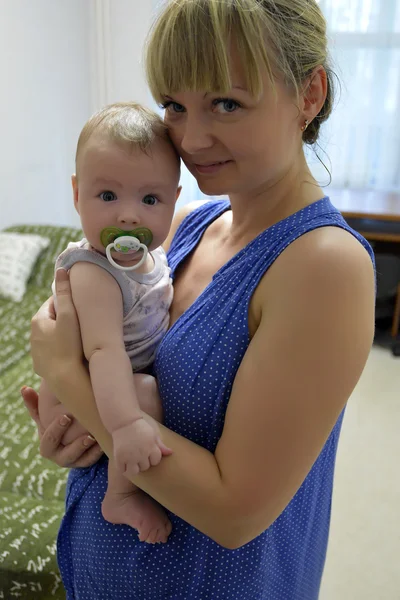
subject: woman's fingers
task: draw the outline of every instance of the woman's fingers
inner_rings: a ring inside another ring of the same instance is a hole
[[[103,454],[95,439],[87,434],[81,436],[66,446],[60,446],[53,460],[61,467],[78,468],[83,468],[91,466],[96,463]]]
[[[34,369],[36,373],[40,374],[41,364],[40,365],[41,353],[36,351],[35,350],[37,345],[42,339],[44,335],[48,335],[50,332],[54,332],[56,324],[54,312],[54,300],[51,298],[40,307],[38,311],[32,319],[31,324],[31,333],[30,337],[31,349],[31,355]]]
[[[63,269],[57,269],[56,274],[55,283],[57,299],[61,296],[61,310],[68,306],[68,300],[72,305],[71,291],[69,281],[69,277],[67,271]],[[52,295],[39,309],[32,319],[32,325],[33,329],[38,326],[38,322],[50,320],[56,320],[56,315],[54,302],[54,298]],[[60,312],[60,308],[58,308],[58,312]]]
[[[75,314],[75,308],[73,304],[70,284],[68,272],[64,269],[57,269],[56,274],[55,281],[55,285],[57,300],[57,320],[64,315],[70,315],[72,310]]]
[[[62,415],[61,417],[57,417],[47,428],[43,433],[41,437],[40,448],[40,454],[45,458],[52,460],[58,464],[57,456],[61,454],[65,446],[61,446],[61,441],[72,420],[68,415]]]
[[[100,446],[95,440],[91,441],[88,440],[88,443],[94,445],[88,447],[84,445],[85,440],[80,440],[82,444],[86,449],[82,455],[78,458],[74,459],[70,464],[71,467],[76,468],[84,468],[89,467],[97,463],[99,459],[103,456],[103,452]]]
[[[72,442],[64,446],[61,442],[62,438],[72,421],[66,414],[53,422],[44,433],[41,440],[40,452],[43,457],[52,461],[61,467],[78,468],[89,467],[97,462],[103,453],[93,437],[87,434],[81,436]]]
[[[81,436],[69,444],[65,446],[61,444],[61,440],[64,434],[72,422],[71,418],[65,415],[53,422],[45,432],[40,422],[38,407],[38,395],[35,390],[24,385],[21,389],[21,396],[30,415],[37,425],[41,444],[40,452],[42,456],[52,461],[60,467],[84,468],[89,467],[96,463],[104,453],[96,441],[96,440],[87,434]]]
[[[57,269],[55,282],[57,302],[57,316],[56,325],[59,339],[62,340],[68,352],[72,352],[75,355],[82,350],[80,328],[75,307],[73,303],[71,288],[70,284],[69,275],[65,269]]]
[[[54,305],[54,301],[52,297],[51,297],[45,301],[43,305],[39,308],[37,312],[34,316],[32,320],[32,325],[35,325],[37,321],[46,320],[50,318],[55,321]]]
[[[37,392],[33,389],[27,386],[23,386],[20,391],[24,402],[27,409],[31,417],[37,426],[40,438],[44,431],[40,421],[38,409],[38,396]]]
[[[54,296],[50,296],[52,297],[48,300],[48,313],[49,317],[53,320],[56,320],[56,312],[55,307]]]
[[[72,299],[68,273],[62,269],[58,269],[56,275],[57,318],[55,320],[54,299],[48,300],[39,310],[32,320],[31,335],[31,354],[35,371],[49,382],[57,376],[58,370],[71,362],[78,364],[82,356],[82,344],[79,323]]]

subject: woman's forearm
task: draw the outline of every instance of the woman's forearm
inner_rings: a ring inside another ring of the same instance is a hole
[[[171,456],[163,458],[160,464],[133,478],[132,481],[166,508],[195,527],[221,545],[230,548],[235,548],[241,535],[234,530],[239,524],[235,517],[234,502],[223,483],[217,462],[212,453],[159,424],[161,439],[174,452]],[[74,377],[58,376],[50,384],[59,401],[63,403],[79,421],[96,439],[106,454],[112,458],[113,454],[112,439],[101,421],[96,405],[89,376],[85,367],[81,364],[74,372]]]

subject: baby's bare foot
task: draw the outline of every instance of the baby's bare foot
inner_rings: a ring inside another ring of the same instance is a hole
[[[104,519],[114,524],[127,524],[138,531],[140,541],[150,543],[166,542],[172,530],[172,526],[162,507],[153,499],[141,490],[138,489],[128,493],[120,493],[107,490],[105,497],[102,504],[102,514]]]

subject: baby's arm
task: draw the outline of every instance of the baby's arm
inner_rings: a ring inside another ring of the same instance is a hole
[[[131,363],[125,349],[123,337],[123,308],[122,295],[118,284],[110,274],[100,267],[91,263],[81,262],[71,267],[70,278],[73,301],[79,318],[84,354],[88,362],[93,390],[99,412],[105,426],[113,436],[117,466],[123,471],[137,464],[138,472],[149,463],[157,465],[161,458],[161,443],[156,432],[142,417],[135,390]]]

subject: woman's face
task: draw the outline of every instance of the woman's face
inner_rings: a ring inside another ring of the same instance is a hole
[[[253,192],[271,185],[282,178],[300,155],[301,145],[301,126],[305,120],[296,105],[295,97],[282,82],[276,81],[276,96],[265,72],[263,95],[259,98],[253,98],[245,88],[243,71],[239,61],[234,59],[232,73],[233,89],[223,97],[215,93],[185,92],[172,93],[165,97],[165,121],[168,126],[172,140],[187,167],[196,179],[201,190],[208,195],[239,194]]]

